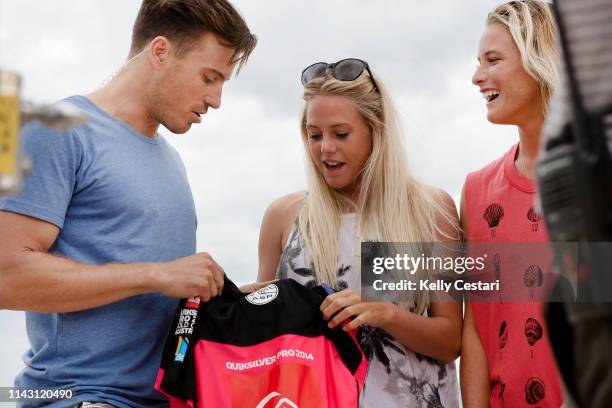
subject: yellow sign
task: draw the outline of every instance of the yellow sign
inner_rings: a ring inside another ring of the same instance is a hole
[[[14,175],[17,171],[17,158],[19,146],[18,142],[20,123],[19,125],[20,109],[18,97],[14,95],[0,95],[0,175]]]

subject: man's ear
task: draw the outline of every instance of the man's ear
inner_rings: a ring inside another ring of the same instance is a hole
[[[167,61],[170,55],[171,48],[172,46],[170,42],[166,37],[162,36],[157,36],[149,43],[148,48],[148,59],[153,66],[157,68],[161,68]]]

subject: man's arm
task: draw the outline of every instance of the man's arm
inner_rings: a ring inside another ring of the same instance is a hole
[[[107,304],[140,294],[155,292],[177,298],[200,296],[205,302],[222,291],[224,271],[206,252],[169,262],[159,263],[88,265],[47,253],[60,232],[57,226],[35,218],[0,210],[0,309],[6,309],[45,312],[67,312],[83,310]]]

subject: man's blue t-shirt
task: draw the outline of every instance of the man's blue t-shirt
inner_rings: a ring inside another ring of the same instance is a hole
[[[195,254],[196,217],[193,199],[182,162],[177,152],[159,135],[153,138],[146,137],[100,109],[84,96],[74,96],[64,100],[85,112],[88,119],[86,125],[64,132],[48,130],[39,125],[28,125],[22,134],[24,149],[33,162],[33,168],[26,180],[23,191],[17,196],[0,200],[0,209],[30,216],[52,223],[60,228],[60,233],[49,252],[89,264],[156,262],[168,261]],[[69,406],[78,401],[103,401],[121,407],[165,406],[165,398],[153,390],[165,338],[173,319],[178,300],[155,294],[146,294],[89,310],[69,313],[26,313],[27,332],[32,347],[24,355],[25,368],[16,379],[16,386],[73,389],[79,399],[51,404],[53,408]]]

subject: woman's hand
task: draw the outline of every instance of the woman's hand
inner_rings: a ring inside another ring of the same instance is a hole
[[[387,302],[361,302],[361,296],[348,289],[333,294],[327,297],[321,305],[320,309],[323,315],[324,319],[328,321],[328,327],[332,329],[341,323],[344,330],[347,331],[353,330],[364,324],[374,327],[384,328],[393,318],[395,304]]]

